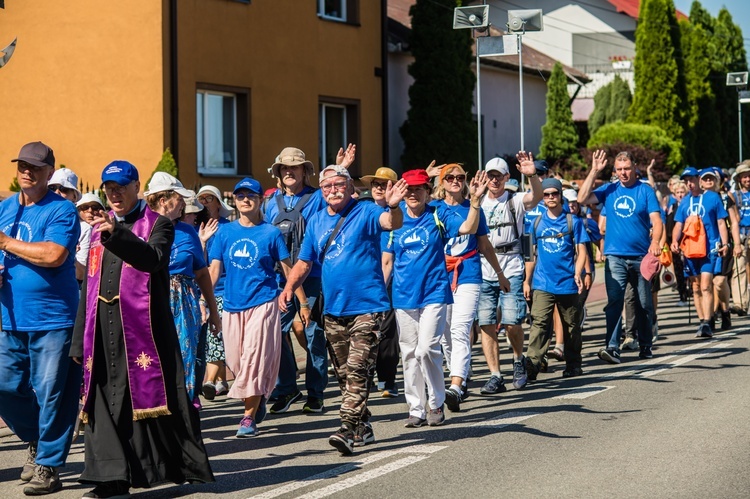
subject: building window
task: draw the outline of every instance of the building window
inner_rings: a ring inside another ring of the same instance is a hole
[[[225,86],[198,82],[196,93],[196,161],[198,173],[202,175],[247,175],[251,173],[250,162],[250,89],[246,88]]]
[[[318,16],[326,20],[337,21],[352,24],[358,24],[358,0],[317,0],[318,4]]]
[[[357,158],[350,168],[350,173],[354,176],[358,176],[360,167],[358,159],[361,155],[361,146],[359,142],[359,103],[355,101],[329,98],[319,104],[319,146],[320,154],[319,163],[321,170],[328,165],[335,164],[337,152],[341,147],[345,147],[350,143],[358,145]]]

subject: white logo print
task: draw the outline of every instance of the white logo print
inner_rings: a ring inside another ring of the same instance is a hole
[[[449,239],[444,248],[444,252],[449,255],[454,256],[460,256],[467,252],[471,241],[470,235],[463,235],[458,237]]]
[[[636,207],[635,199],[627,195],[623,195],[615,199],[614,206],[614,210],[615,214],[622,218],[628,218],[634,214]]]
[[[257,260],[259,251],[256,243],[252,240],[248,238],[242,238],[232,244],[229,250],[231,264],[235,267],[244,270],[253,267]]]
[[[698,215],[699,217],[703,218],[706,214],[705,208],[703,207],[702,203],[696,203],[698,204],[693,204],[688,207],[688,216],[694,215]]]
[[[412,255],[417,255],[424,251],[430,239],[428,231],[422,227],[415,227],[404,232],[399,239],[399,244],[403,247],[405,252]]]
[[[336,258],[343,252],[346,241],[346,237],[344,232],[341,229],[334,240],[331,243],[325,253],[325,260],[330,260]],[[325,232],[320,238],[318,243],[319,249],[321,252],[327,243],[331,233],[333,232],[333,228]]]
[[[178,247],[173,245],[172,250],[170,254],[170,258],[169,263],[170,266],[174,265],[177,259],[177,254],[178,256],[179,251]]]
[[[563,249],[564,243],[564,237],[554,237],[561,233],[552,227],[547,227],[542,230],[539,238],[541,242],[541,245],[546,253],[558,253]]]
[[[33,237],[33,232],[31,227],[27,222],[21,221],[14,228],[14,224],[9,224],[3,228],[2,232],[9,236],[21,241],[27,242],[31,242]],[[3,251],[6,259],[13,260],[19,258],[19,257],[9,252]]]

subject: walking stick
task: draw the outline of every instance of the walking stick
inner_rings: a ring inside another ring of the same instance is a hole
[[[735,264],[735,268],[736,276],[738,283],[738,287],[740,295],[740,306],[739,308],[743,310],[747,310],[747,307],[744,301],[743,292],[739,272],[738,257],[733,257]]]

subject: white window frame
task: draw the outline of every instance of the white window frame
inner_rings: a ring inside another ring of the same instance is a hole
[[[343,117],[342,130],[343,136],[341,140],[342,147],[346,147],[348,143],[348,113],[347,106],[342,104],[335,104],[321,101],[319,115],[320,113],[320,154],[319,163],[322,169],[329,165],[326,164],[327,150],[327,137],[328,139],[326,124],[326,108],[333,108],[343,110]]]
[[[318,16],[324,19],[345,22],[347,21],[347,0],[337,0],[341,6],[340,11],[340,16],[338,17],[327,15],[325,12],[325,4],[326,0],[318,0]]]
[[[199,174],[215,176],[236,176],[238,165],[238,126],[237,122],[238,116],[238,105],[237,94],[233,93],[202,89],[196,89],[196,95],[202,95],[203,99],[203,137],[198,137],[198,126],[196,126],[196,165]],[[231,97],[233,101],[233,118],[232,122],[234,138],[234,145],[232,153],[232,160],[233,164],[231,168],[223,167],[207,167],[208,152],[205,143],[205,137],[208,126],[208,110],[207,102],[209,96]],[[201,143],[203,144],[203,153],[202,164],[205,166],[198,166],[201,158],[198,158],[198,148]],[[196,125],[198,118],[198,110],[196,107]]]

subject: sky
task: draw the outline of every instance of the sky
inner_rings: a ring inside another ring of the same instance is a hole
[[[739,25],[742,30],[746,52],[750,55],[750,0],[699,0],[702,6],[712,14],[715,18],[722,7],[726,7],[732,15],[733,22]],[[675,8],[681,11],[687,15],[689,15],[693,0],[674,0]]]

